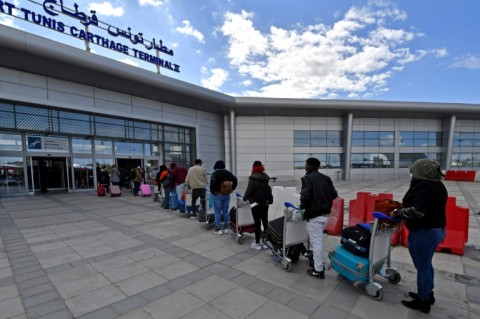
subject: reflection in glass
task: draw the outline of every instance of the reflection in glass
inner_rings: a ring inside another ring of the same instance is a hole
[[[26,189],[25,188],[24,166],[23,157],[0,157],[0,194],[25,193]]]
[[[143,148],[142,143],[128,142],[115,142],[115,150],[116,154],[133,155],[142,155],[143,153]]]
[[[75,189],[83,189],[87,188],[90,189],[94,188],[93,169],[93,160],[90,158],[73,158],[74,179]]]
[[[85,153],[90,154],[92,151],[92,142],[90,139],[80,138],[72,138],[72,149],[73,153]]]
[[[112,141],[110,140],[95,140],[95,153],[98,154],[112,154]]]
[[[22,139],[20,134],[0,134],[0,150],[5,151],[21,151],[22,149]]]

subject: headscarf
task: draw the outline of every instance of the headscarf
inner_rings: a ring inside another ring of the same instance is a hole
[[[262,173],[266,170],[265,169],[263,165],[260,161],[255,161],[253,164],[252,169],[252,173]]]
[[[411,173],[413,178],[417,180],[423,180],[440,181],[444,175],[441,171],[439,165],[436,161],[425,158],[416,161],[412,164],[409,167]]]

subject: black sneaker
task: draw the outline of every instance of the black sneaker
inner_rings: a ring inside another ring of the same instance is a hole
[[[322,271],[319,272],[314,269],[308,269],[307,272],[307,274],[313,277],[320,279],[324,279],[325,277],[325,273],[326,272]]]

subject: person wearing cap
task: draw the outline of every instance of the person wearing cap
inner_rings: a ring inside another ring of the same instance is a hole
[[[199,197],[200,199],[201,206],[204,211],[206,211],[206,187],[208,184],[207,170],[202,166],[203,163],[201,159],[196,159],[193,166],[188,169],[187,174],[185,178],[185,186],[192,189],[192,214],[191,219],[195,219],[196,217],[195,205]]]
[[[307,159],[305,167],[306,173],[301,179],[300,208],[304,210],[304,219],[307,221],[306,226],[306,230],[309,236],[310,244],[313,254],[313,268],[306,271],[311,276],[321,279],[325,279],[325,269],[323,247],[323,233],[328,221],[334,199],[338,197],[337,192],[330,177],[323,174],[318,171],[321,163],[317,158],[312,157]]]
[[[268,226],[268,216],[269,204],[272,204],[265,198],[258,198],[268,195],[263,193],[263,190],[269,189],[270,196],[272,196],[271,189],[267,186],[271,177],[265,173],[265,169],[261,161],[254,161],[252,168],[252,172],[249,177],[248,184],[243,197],[243,201],[247,201],[253,205],[251,209],[254,221],[255,231],[255,242],[251,244],[251,248],[258,250],[268,248],[265,243],[261,242],[262,236],[262,223],[263,225],[263,230],[266,231]]]
[[[225,168],[225,162],[222,160],[218,160],[214,166],[214,171],[211,176],[210,183],[210,191],[214,198],[215,222],[216,227],[215,230],[215,234],[228,234],[229,218],[230,195],[236,188],[238,182],[236,176]],[[222,214],[223,216],[223,231],[222,228]]]
[[[402,305],[428,314],[435,301],[433,290],[434,286],[434,271],[432,263],[433,256],[436,248],[445,238],[446,215],[446,205],[448,197],[448,192],[442,181],[443,175],[437,162],[423,157],[410,165],[411,181],[410,186],[403,198],[403,208],[395,210],[389,215],[405,220],[408,231],[408,249],[417,272],[417,292],[408,292],[412,300],[402,300]]]

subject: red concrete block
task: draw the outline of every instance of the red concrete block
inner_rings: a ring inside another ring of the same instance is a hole
[[[367,197],[372,193],[368,192],[363,192],[359,191],[358,193],[357,191],[357,198],[355,199],[350,200],[349,205],[349,226],[354,226],[358,224],[359,223],[364,223],[366,219],[366,203]]]
[[[325,228],[325,232],[329,234],[330,235],[337,235],[341,233],[343,229],[344,211],[344,199],[339,197],[333,201],[333,203],[332,208],[329,219],[328,223]]]

